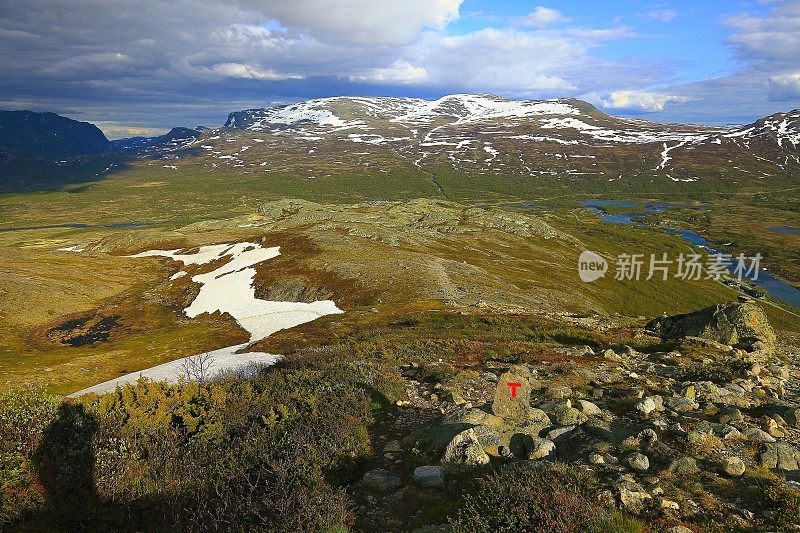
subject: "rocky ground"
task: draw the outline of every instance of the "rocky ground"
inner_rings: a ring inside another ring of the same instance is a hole
[[[723,529],[797,530],[797,516],[782,516],[785,506],[764,503],[775,495],[763,486],[780,487],[796,497],[800,482],[800,409],[798,352],[791,339],[778,339],[757,304],[739,301],[681,317],[661,319],[635,334],[652,338],[654,328],[663,335],[680,337],[673,350],[642,353],[622,344],[596,349],[586,346],[565,346],[542,364],[487,364],[437,376],[437,365],[408,364],[401,371],[407,386],[407,398],[380,425],[376,439],[383,451],[353,490],[360,504],[363,530],[407,530],[410,523],[424,523],[432,505],[446,507],[447,494],[465,479],[511,463],[565,461],[593,473],[606,489],[604,496],[629,513],[674,532],[697,530],[698,525],[716,523]],[[420,528],[420,531],[449,531],[449,526]],[[675,331],[679,322],[696,335]]]

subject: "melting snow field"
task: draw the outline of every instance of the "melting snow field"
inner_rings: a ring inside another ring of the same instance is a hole
[[[195,376],[190,375],[190,365],[203,361],[204,377],[212,377],[226,371],[241,371],[257,365],[268,366],[280,360],[280,356],[263,353],[236,353],[253,343],[281,330],[309,322],[326,315],[343,313],[332,300],[325,300],[308,303],[257,300],[252,282],[256,272],[252,266],[280,255],[279,247],[264,248],[256,243],[244,243],[203,246],[195,253],[182,255],[181,250],[153,250],[130,256],[135,258],[152,257],[168,257],[187,265],[202,265],[224,260],[228,261],[210,272],[193,276],[192,281],[201,285],[200,291],[195,299],[184,311],[186,315],[193,318],[205,313],[221,312],[230,314],[244,330],[250,333],[250,342],[188,357],[120,377],[74,393],[71,398],[90,393],[101,394],[113,391],[119,386],[134,383],[143,377],[158,381],[176,382],[182,378],[187,379]],[[185,272],[181,270],[169,279],[174,280],[184,276]]]

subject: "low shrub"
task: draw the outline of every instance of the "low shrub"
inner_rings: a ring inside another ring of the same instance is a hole
[[[531,463],[508,467],[478,480],[475,490],[465,496],[464,503],[457,515],[451,522],[455,533],[479,533],[502,532],[551,533],[585,531],[624,532],[637,532],[643,529],[637,521],[627,519],[615,512],[611,506],[604,506],[599,502],[596,485],[592,477],[573,467],[562,464]]]

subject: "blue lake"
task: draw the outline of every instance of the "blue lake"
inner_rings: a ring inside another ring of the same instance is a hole
[[[775,226],[767,228],[769,231],[793,235],[800,235],[800,227],[788,226]]]
[[[607,223],[639,226],[657,229],[679,236],[693,245],[704,248],[712,255],[724,252],[710,247],[706,239],[694,231],[648,225],[635,219],[649,214],[660,213],[672,208],[711,209],[709,205],[698,205],[663,203],[649,203],[644,205],[644,210],[635,213],[617,214],[608,214],[604,211],[603,207],[634,207],[641,204],[632,202],[609,200],[587,200],[581,204],[596,213]],[[761,270],[753,283],[764,290],[774,299],[791,305],[800,308],[800,290],[782,280],[775,277],[767,270]],[[777,230],[783,233],[800,234],[800,228],[788,226],[779,226],[771,229],[784,228],[795,231],[789,231]]]

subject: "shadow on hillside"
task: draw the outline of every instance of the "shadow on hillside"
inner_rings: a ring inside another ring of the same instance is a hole
[[[93,183],[105,180],[116,174],[129,168],[132,156],[114,153],[89,156],[81,156],[61,161],[19,157],[8,157],[0,158],[0,194],[34,192],[62,191],[67,192],[80,192]]]
[[[92,441],[99,427],[96,418],[85,410],[84,405],[64,403],[59,408],[57,417],[45,431],[40,444],[32,456],[38,478],[46,492],[47,502],[45,507],[47,516],[38,517],[42,522],[49,522],[53,526],[66,531],[92,530],[100,501],[94,483],[95,458],[92,448]]]

